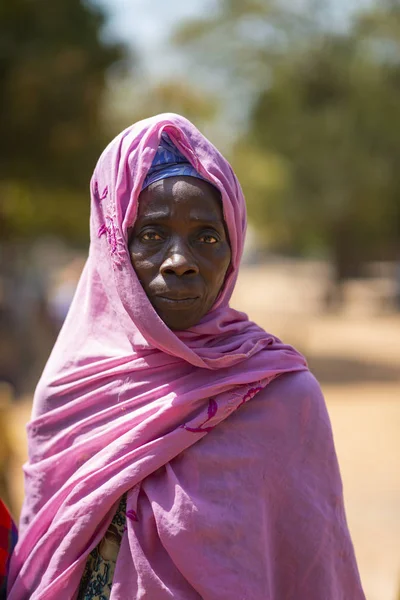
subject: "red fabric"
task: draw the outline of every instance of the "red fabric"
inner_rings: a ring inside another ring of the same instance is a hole
[[[17,530],[9,511],[4,503],[0,498],[0,594],[2,594],[6,584],[10,556],[16,543],[17,537]]]

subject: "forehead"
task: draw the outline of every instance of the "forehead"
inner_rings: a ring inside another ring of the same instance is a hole
[[[181,176],[177,177],[171,177],[157,181],[141,192],[139,200],[137,219],[142,219],[154,213],[163,214],[175,217],[181,214],[190,214],[194,218],[208,220],[206,219],[224,221],[223,215],[221,197],[219,191],[211,184],[203,180],[194,177]]]

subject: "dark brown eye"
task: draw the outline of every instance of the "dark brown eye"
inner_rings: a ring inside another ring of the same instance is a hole
[[[204,234],[198,239],[202,242],[209,244],[214,244],[218,242],[219,241],[216,236],[209,234]]]
[[[144,241],[159,241],[162,239],[160,235],[157,232],[153,231],[146,231],[148,232],[144,232],[141,236],[141,239]]]

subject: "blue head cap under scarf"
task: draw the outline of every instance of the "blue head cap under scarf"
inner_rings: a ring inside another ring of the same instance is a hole
[[[160,143],[144,182],[142,190],[157,181],[170,177],[182,175],[195,177],[200,179],[204,179],[174,145],[166,133],[162,133]]]

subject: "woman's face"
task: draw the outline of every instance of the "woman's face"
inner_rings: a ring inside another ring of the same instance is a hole
[[[223,217],[221,202],[219,192],[208,182],[192,177],[177,176],[157,181],[141,192],[139,198],[138,215],[129,237],[129,250],[133,267],[153,307],[167,326],[174,330],[184,330],[196,325],[212,307],[224,282],[225,276],[231,260],[231,251]]]

